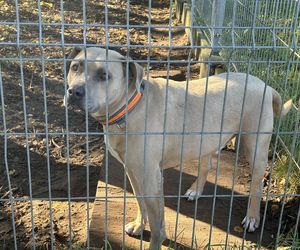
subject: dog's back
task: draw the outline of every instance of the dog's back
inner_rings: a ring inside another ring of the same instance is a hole
[[[186,136],[185,141],[189,146],[189,153],[194,154],[192,148],[199,150],[200,133],[203,133],[203,143],[204,147],[203,154],[219,150],[218,146],[223,146],[233,135],[238,133],[240,126],[242,131],[253,133],[257,132],[260,123],[260,132],[272,132],[273,127],[273,107],[277,108],[274,112],[281,112],[277,110],[281,99],[279,95],[274,97],[274,90],[258,78],[253,76],[242,73],[223,73],[223,74],[212,76],[207,79],[193,80],[188,82],[180,82],[169,80],[168,87],[166,91],[166,79],[155,79],[151,82],[160,94],[158,95],[160,100],[156,100],[151,106],[159,105],[163,107],[167,104],[166,127],[166,132],[176,133],[175,135],[168,138],[167,142],[174,153],[179,153],[179,149],[175,150],[173,145],[177,145],[181,138],[180,134],[184,131],[191,134]],[[155,123],[160,125],[159,127],[153,126],[148,126],[155,131],[163,131],[162,123]],[[168,91],[168,98],[166,102],[165,95]],[[222,133],[221,144],[219,141],[221,132]],[[285,114],[289,109],[284,109]],[[185,93],[188,86],[188,94]],[[164,119],[163,113],[160,119]]]
[[[206,131],[220,132],[223,119],[223,131],[232,131],[238,127],[232,124],[239,124],[243,106],[243,116],[258,116],[264,100],[264,106],[272,107],[272,88],[266,86],[264,82],[253,76],[242,73],[226,73],[218,75],[209,77],[208,79],[193,80],[188,82],[180,82],[169,80],[168,87],[166,91],[166,79],[155,79],[153,84],[158,84],[163,93],[168,92],[168,99],[166,103],[165,96],[159,95],[162,103],[167,105],[167,129],[176,132],[181,132],[185,117],[185,125],[187,131],[202,131],[202,127]],[[176,124],[172,121],[172,117],[176,117]],[[188,93],[186,96],[186,89],[188,89]]]

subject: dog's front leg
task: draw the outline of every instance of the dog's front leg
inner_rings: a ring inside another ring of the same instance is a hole
[[[142,196],[141,188],[140,184],[132,170],[128,169],[127,169],[126,173],[130,181],[134,194],[137,198],[136,197],[137,203],[137,207],[138,211],[137,212],[137,216],[135,220],[125,225],[125,230],[127,234],[136,236],[141,234],[142,230],[143,230],[147,220],[147,215],[144,200],[141,196]]]
[[[161,248],[161,244],[166,238],[164,218],[164,202],[163,191],[162,178],[160,169],[157,164],[157,166],[147,166],[148,170],[147,173],[146,178],[144,178],[144,184],[143,191],[145,199],[146,209],[148,214],[148,218],[151,231],[151,238],[149,250],[157,250]]]
[[[144,227],[147,218],[146,211],[147,211],[150,227],[151,233],[150,250],[156,250],[160,249],[162,242],[166,237],[164,221],[164,202],[162,181],[160,169],[158,166],[153,166],[149,164],[146,168],[145,174],[142,168],[127,169],[127,174],[129,178],[135,194],[137,196],[138,208],[138,214],[136,220],[127,224],[125,227],[125,231],[130,235],[139,235]],[[140,198],[143,196],[145,198]]]

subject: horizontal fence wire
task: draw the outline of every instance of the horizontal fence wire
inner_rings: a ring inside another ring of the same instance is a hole
[[[129,48],[136,49],[134,48],[155,49],[159,48],[164,49],[184,49],[203,48],[226,49],[288,49],[299,49],[300,47],[300,46],[296,46],[276,45],[214,45],[213,47],[210,45],[193,45],[195,46],[189,45],[171,45],[173,46],[165,45],[138,45],[132,44]],[[41,46],[39,45],[46,47],[62,46],[62,44],[60,43],[42,42],[41,44],[32,42],[20,42],[19,45],[22,46]],[[70,47],[83,46],[82,43],[66,43],[65,41],[64,45]],[[125,48],[123,47],[127,44],[120,45],[114,44],[109,44],[109,47],[114,49],[121,48]],[[0,46],[9,46],[16,45],[16,43],[12,42],[0,42]],[[90,46],[102,48],[106,46],[94,44],[90,44]]]
[[[113,199],[114,198],[122,199],[125,197],[122,195],[112,195],[108,196],[102,195],[104,196],[94,196],[70,197],[70,200],[86,200],[87,198],[92,199],[102,199],[109,198]],[[225,195],[227,194],[216,194],[216,196],[212,194],[202,194],[201,197],[214,198],[212,197],[227,198],[231,198],[231,194]],[[128,199],[143,198],[151,198],[155,199],[156,198],[160,198],[160,196],[153,196],[143,195],[137,196],[131,195],[127,195],[126,198]],[[30,201],[30,199],[28,198],[18,198],[12,197],[11,201],[12,200],[15,201]],[[33,197],[32,199],[33,201],[38,200],[44,200],[48,201],[51,200],[47,197]],[[67,201],[69,197],[56,197],[52,199],[54,200],[59,201]],[[238,194],[234,194],[234,197],[244,198],[248,198],[250,196],[248,195]],[[269,194],[269,197],[282,197],[286,195],[284,194]],[[178,199],[178,195],[166,195],[163,197],[167,198],[171,198]],[[300,195],[300,194],[286,194],[289,197],[299,197]],[[0,201],[6,201],[6,202],[10,201],[10,200],[9,198],[1,198]],[[181,195],[182,198],[186,198],[189,196],[185,195]],[[266,197],[268,195],[266,194],[262,194],[262,197]],[[253,197],[257,197],[255,194]]]

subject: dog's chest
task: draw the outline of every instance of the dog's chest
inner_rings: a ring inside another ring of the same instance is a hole
[[[124,164],[124,160],[123,160],[119,151],[118,151],[116,146],[115,145],[115,141],[112,139],[107,137],[109,136],[105,135],[104,134],[104,139],[106,146],[108,149],[111,155],[116,159],[122,164]]]

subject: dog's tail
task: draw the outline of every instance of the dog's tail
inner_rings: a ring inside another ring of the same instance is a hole
[[[290,110],[292,108],[293,102],[292,104],[292,99],[288,100],[287,102],[282,105],[282,100],[280,95],[276,90],[272,89],[273,99],[272,103],[273,105],[273,112],[274,112],[276,116],[280,117],[284,117]]]

